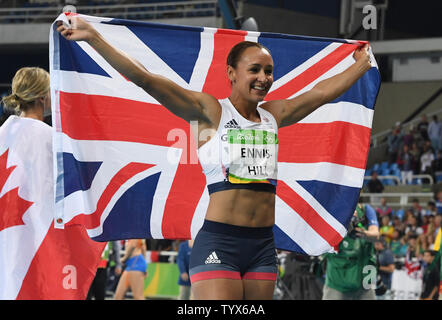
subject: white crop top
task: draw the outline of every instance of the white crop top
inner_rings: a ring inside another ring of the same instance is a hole
[[[198,153],[199,160],[206,178],[209,194],[218,191],[242,188],[272,192],[276,192],[277,170],[278,141],[277,136],[278,129],[276,121],[271,113],[258,106],[257,110],[261,119],[260,123],[253,122],[246,119],[237,111],[228,98],[219,101],[222,108],[222,113],[219,125],[215,135],[209,141],[199,148]]]

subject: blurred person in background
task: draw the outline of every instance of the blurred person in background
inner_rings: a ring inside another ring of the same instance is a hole
[[[430,123],[428,127],[428,131],[427,131],[429,139],[430,139],[432,147],[436,151],[440,149],[442,133],[442,122],[441,124],[438,120],[437,114],[432,116],[432,120]]]
[[[392,242],[391,240],[390,247],[392,252],[394,256],[399,258],[404,257],[405,257],[406,253],[407,253],[408,245],[403,234],[403,233],[398,230],[394,230],[392,237]]]
[[[387,245],[389,245],[392,239],[394,230],[394,227],[391,225],[389,216],[383,216],[381,219],[380,233]]]
[[[436,216],[437,214],[437,210],[436,205],[434,201],[429,201],[427,204],[427,209],[425,211],[425,215],[428,216],[433,215],[431,216]]]
[[[384,187],[382,183],[378,178],[378,173],[375,171],[373,171],[371,175],[371,178],[368,183],[368,189],[370,193],[382,193],[382,192],[384,189]]]
[[[405,232],[405,227],[406,227],[404,223],[403,223],[401,218],[397,216],[394,216],[393,218],[393,222],[392,224],[395,230],[399,231],[402,234],[406,233]]]
[[[126,292],[130,289],[135,300],[144,300],[144,281],[147,274],[146,249],[145,243],[143,239],[132,239],[126,241],[125,252],[124,256],[120,261],[126,266],[120,278],[114,297],[115,300],[120,300],[124,299]]]
[[[423,230],[422,228],[418,226],[417,219],[413,214],[409,214],[406,223],[405,234],[407,234],[411,233],[419,235],[423,234]]]
[[[433,244],[428,242],[429,239],[428,238],[425,234],[422,234],[418,236],[416,243],[416,256],[417,256],[419,260],[423,260],[423,256],[425,251],[430,249],[430,245]]]
[[[377,264],[377,260],[373,245],[373,241],[379,237],[379,227],[375,211],[370,205],[361,203],[360,198],[349,226],[349,232],[340,243],[336,254],[329,253],[324,255],[326,262],[326,274],[325,283],[323,287],[323,293],[322,300],[376,300],[374,287],[364,287],[364,278],[369,275],[364,272],[366,266],[371,265],[376,268]]]
[[[408,275],[414,278],[416,278],[419,276],[419,272],[421,268],[421,264],[419,258],[417,245],[417,241],[418,235],[411,233],[407,235],[406,236],[406,237],[408,245],[407,251],[405,257],[404,265],[407,270]]]
[[[423,221],[421,227],[423,230],[423,232],[426,236],[428,233],[428,232],[431,228],[432,221],[434,220],[434,215],[426,215],[423,217]]]
[[[428,134],[428,130],[429,124],[427,118],[428,117],[424,114],[422,114],[421,117],[421,119],[417,126],[417,129],[421,136],[424,141],[428,141],[429,139]]]
[[[416,198],[415,197],[412,201],[412,207],[410,208],[414,216],[417,218],[418,224],[420,224],[422,220],[422,215],[423,217],[426,213],[425,211],[420,204],[418,199]]]
[[[388,216],[391,220],[393,211],[391,207],[387,205],[386,198],[384,197],[382,197],[380,206],[376,209],[376,212],[378,216],[378,221],[381,222],[381,220],[384,216]]]
[[[415,129],[413,125],[412,124],[409,128],[408,132],[403,136],[403,141],[404,145],[408,145],[411,150],[412,145],[414,142],[414,133]]]
[[[422,292],[420,298],[422,300],[438,300],[439,296],[440,276],[440,265],[439,260],[434,258],[437,256],[437,252],[433,250],[425,250],[423,258],[425,263],[425,267],[423,277]]]
[[[403,136],[401,132],[400,122],[397,122],[395,127],[394,127],[387,137],[388,148],[387,150],[388,152],[389,164],[395,163],[397,161],[398,153],[400,149],[402,142]]]
[[[434,176],[432,169],[432,163],[435,158],[434,155],[434,151],[432,150],[430,142],[428,142],[430,141],[426,142],[424,146],[424,150],[421,156],[420,161],[421,166],[420,171],[421,174],[428,174],[432,176]]]
[[[442,190],[439,190],[436,194],[436,199],[435,197],[437,212],[437,214],[442,214]]]
[[[404,184],[412,184],[412,173],[413,175],[412,165],[413,159],[411,154],[409,151],[409,146],[407,145],[403,145],[402,150],[399,154],[397,159],[397,163],[399,168],[401,172],[401,183]]]
[[[435,175],[439,172],[442,172],[442,151],[440,150],[436,152],[436,157],[432,162],[432,169]],[[442,142],[442,137],[441,140]]]
[[[179,287],[179,295],[178,300],[188,300],[192,298],[191,291],[191,284],[190,280],[189,271],[190,256],[193,244],[193,240],[187,240],[180,243],[178,251],[177,262],[179,273],[178,283]]]
[[[420,167],[419,166],[420,159],[422,152],[420,148],[418,147],[418,143],[414,142],[411,147],[409,151],[412,157],[412,168],[413,174],[419,174]]]
[[[109,241],[103,251],[101,259],[95,276],[90,288],[86,299],[91,301],[93,297],[96,300],[105,300],[106,294],[106,287],[108,279],[110,272],[110,268],[112,267],[116,275],[120,275],[122,270],[122,265],[120,259],[120,254],[121,244],[117,241]]]
[[[384,237],[381,237],[375,241],[374,246],[377,253],[379,267],[378,270],[383,283],[386,286],[387,290],[385,293],[376,297],[379,300],[391,300],[390,294],[392,278],[392,275],[395,269],[394,258],[393,254],[391,250],[387,248],[387,244]]]
[[[441,228],[442,214],[437,214],[434,219],[433,223],[433,227],[434,231],[433,234],[434,238],[436,238],[438,233]]]

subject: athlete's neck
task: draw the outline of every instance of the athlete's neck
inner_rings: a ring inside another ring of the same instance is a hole
[[[253,122],[260,122],[260,116],[257,110],[257,103],[252,101],[247,101],[236,95],[232,94],[229,98],[230,101],[237,111],[246,119]]]
[[[21,117],[30,118],[42,121],[44,120],[44,117],[43,108],[33,108],[26,111],[23,111],[20,115]]]

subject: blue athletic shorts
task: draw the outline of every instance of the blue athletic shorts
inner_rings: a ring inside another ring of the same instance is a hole
[[[147,269],[147,263],[143,255],[140,254],[140,255],[135,256],[128,259],[126,263],[126,271],[140,271],[146,273]]]
[[[191,253],[190,262],[190,279],[192,284],[201,280],[216,279],[235,279],[266,280],[275,281],[277,274],[277,262],[272,227],[245,227],[232,225],[205,220],[203,225],[196,237]]]

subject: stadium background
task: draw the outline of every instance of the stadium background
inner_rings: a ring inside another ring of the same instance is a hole
[[[49,71],[48,42],[50,24],[66,5],[74,5],[80,13],[163,23],[228,28],[239,27],[246,18],[253,17],[259,31],[312,36],[366,40],[370,41],[381,72],[382,83],[377,101],[373,123],[371,144],[363,193],[364,201],[376,208],[381,207],[381,197],[385,198],[388,207],[392,208],[392,217],[399,216],[403,225],[408,228],[407,211],[411,208],[414,215],[425,216],[431,202],[438,203],[437,194],[442,190],[442,173],[437,165],[438,149],[433,150],[436,163],[430,172],[421,172],[419,160],[411,184],[402,184],[400,166],[394,163],[388,163],[389,136],[398,124],[404,135],[417,128],[422,121],[422,115],[426,115],[430,122],[433,115],[442,116],[442,23],[439,16],[442,6],[440,2],[428,0],[415,1],[383,0],[362,1],[352,0],[312,0],[308,1],[268,0],[223,1],[211,0],[191,1],[129,0],[3,0],[0,4],[0,96],[10,92],[10,82],[17,69],[24,66],[39,66]],[[368,4],[376,7],[377,29],[363,29],[362,20],[368,15],[361,10]],[[375,170],[384,187],[380,194],[369,192],[368,181]],[[173,242],[168,254],[152,243],[149,249],[155,252],[163,252],[164,260],[173,262],[178,244]],[[300,260],[308,270],[299,265],[297,271],[308,276],[294,282],[310,281],[312,277],[308,269],[315,265],[308,259]],[[308,294],[299,293],[292,283],[285,283],[293,294],[283,298],[290,299],[298,292],[297,298],[309,298]],[[172,280],[165,290],[164,296],[172,298],[175,294]],[[162,277],[176,277],[176,269],[167,266]],[[150,287],[149,296],[160,297],[162,289]],[[420,143],[419,132],[412,132],[416,141]],[[227,10],[225,5],[235,3],[234,9]],[[414,198],[422,208],[412,207]],[[395,256],[399,267],[403,257]],[[160,265],[152,264],[151,268],[160,269]],[[425,222],[418,220],[421,228]],[[419,243],[423,247],[431,244]]]

